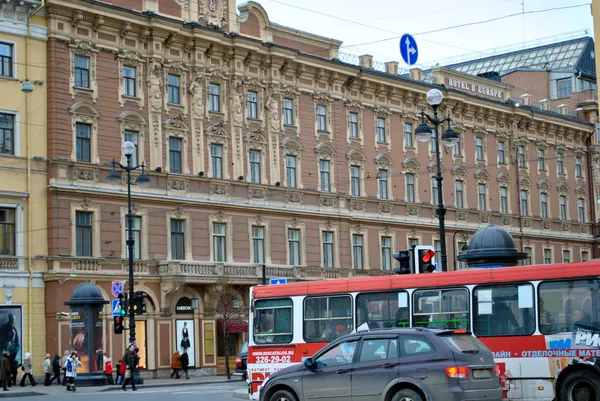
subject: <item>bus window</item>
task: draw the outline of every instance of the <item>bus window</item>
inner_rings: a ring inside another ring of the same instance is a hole
[[[600,293],[599,288],[600,284],[600,280],[575,280],[571,281],[545,282],[539,285],[539,318],[540,330],[542,334],[554,334],[564,332],[572,332],[575,324],[597,327],[600,325],[600,320],[599,299]]]
[[[306,342],[325,341],[330,341],[342,335],[350,333],[353,329],[352,300],[350,296],[325,296],[323,297],[314,297],[306,298],[304,302],[304,338]]]
[[[436,290],[422,290],[416,291],[413,295],[413,327],[425,327],[435,329],[468,329],[469,321],[468,291],[465,289],[438,289]]]
[[[507,336],[530,335],[535,332],[534,294],[533,285],[521,283],[495,286],[479,286],[474,290],[473,317],[474,335],[479,336]]]
[[[357,323],[358,328],[366,322],[370,329],[379,328],[404,327],[409,327],[408,293],[404,291],[397,292],[373,293],[363,293],[358,295],[356,299]]]
[[[274,300],[259,300],[255,302],[254,341],[257,344],[277,344],[290,343],[292,340],[292,299],[276,299]]]

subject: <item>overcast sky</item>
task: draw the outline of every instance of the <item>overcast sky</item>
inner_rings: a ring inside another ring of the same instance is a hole
[[[593,24],[590,8],[591,0],[524,0],[525,12],[569,6],[584,5],[580,7],[516,16],[486,23],[425,34],[419,33],[470,23],[492,19],[522,12],[522,0],[301,0],[258,0],[260,4],[265,8],[272,22],[344,41],[341,51],[356,54],[372,54],[376,61],[401,61],[401,68],[408,67],[402,61],[399,51],[399,36],[405,33],[415,35],[419,49],[419,63],[423,68],[439,62],[448,63],[449,58],[459,57],[495,48],[502,52],[508,46],[558,35],[562,41],[568,38],[563,35],[588,29],[592,32]],[[371,44],[363,44],[389,38],[393,39]]]

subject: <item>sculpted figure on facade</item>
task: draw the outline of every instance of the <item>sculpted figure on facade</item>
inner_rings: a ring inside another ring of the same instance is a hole
[[[192,103],[194,111],[194,116],[198,119],[202,119],[204,115],[204,108],[203,85],[204,80],[202,75],[197,75],[192,81],[189,88],[189,92],[192,97],[193,101]]]
[[[148,78],[150,89],[150,101],[153,111],[160,111],[162,107],[161,81],[160,79],[161,73],[161,68],[159,63],[155,59],[151,65],[151,71]]]
[[[244,118],[243,113],[243,87],[241,81],[237,76],[232,79],[232,99],[233,119],[234,125],[242,126]]]
[[[269,118],[272,131],[279,131],[281,126],[281,120],[279,110],[279,92],[275,89],[270,96],[265,104],[265,106],[269,112]]]
[[[224,0],[198,0],[198,4],[199,22],[209,26],[220,28],[225,28],[227,25],[227,11]]]

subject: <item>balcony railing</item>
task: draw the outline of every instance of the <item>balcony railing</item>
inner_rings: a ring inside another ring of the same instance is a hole
[[[10,270],[8,271],[18,270],[19,266],[19,259],[18,257],[10,256],[6,256],[2,255],[1,257],[0,255],[0,270]]]

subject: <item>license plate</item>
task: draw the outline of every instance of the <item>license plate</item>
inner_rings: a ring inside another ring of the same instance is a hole
[[[489,378],[491,377],[491,371],[488,369],[479,369],[477,370],[473,370],[473,375],[474,379],[478,379]]]

